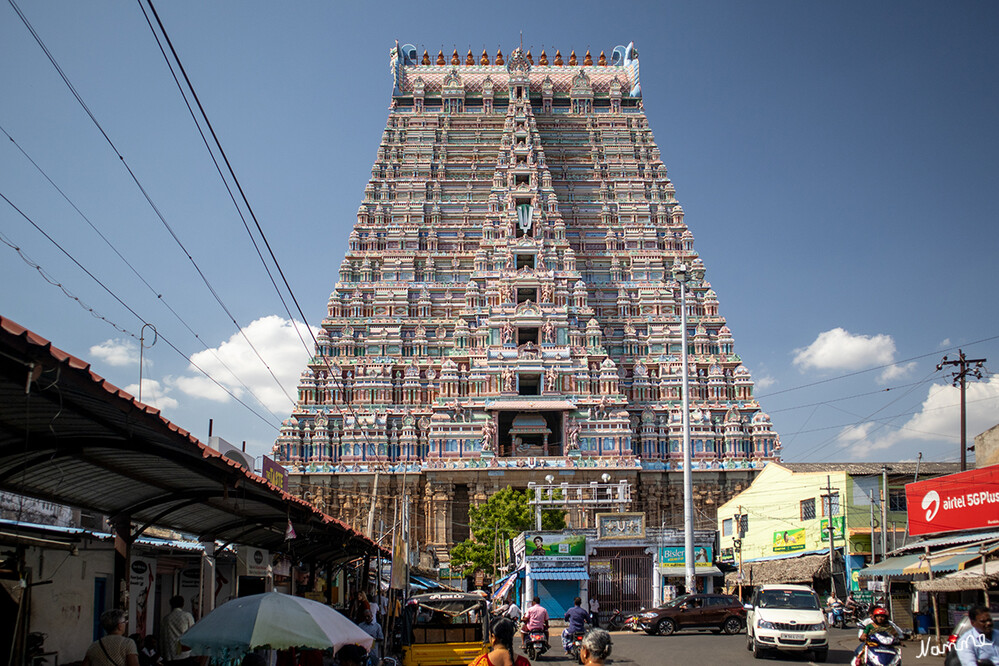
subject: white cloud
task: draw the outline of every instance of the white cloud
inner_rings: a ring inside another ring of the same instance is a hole
[[[139,359],[138,346],[133,342],[123,339],[109,339],[99,344],[90,347],[89,352],[90,356],[100,359],[114,367],[121,367],[138,364]],[[145,360],[144,365],[148,366],[149,362]]]
[[[299,377],[311,354],[303,345],[291,322],[275,314],[254,321],[215,348],[192,355],[192,361],[241,400],[249,398],[243,384],[270,410],[278,414],[290,411],[293,405],[285,394],[295,397]],[[187,395],[223,403],[231,399],[229,395],[191,365],[186,376],[171,378],[171,384]],[[302,323],[296,323],[310,348],[313,344]],[[247,338],[271,370],[262,363],[248,343]],[[284,392],[274,381],[270,371],[279,379]],[[313,333],[318,335],[318,329],[313,328]]]
[[[180,404],[177,400],[169,395],[172,390],[168,387],[153,379],[142,378],[142,397],[141,401],[145,404],[163,411],[177,408]],[[134,396],[138,399],[139,393],[139,386],[136,382],[123,389]]]
[[[959,454],[956,446],[960,438],[960,393],[958,388],[948,384],[932,384],[919,410],[899,428],[886,427],[879,430],[884,434],[869,441],[864,446],[870,450],[884,450],[903,442],[937,442],[953,448],[955,459]],[[967,440],[969,445],[973,443],[974,436],[994,426],[999,420],[999,375],[994,375],[987,381],[968,382],[966,396],[967,418]],[[867,423],[853,428],[866,428],[869,432],[875,424]]]
[[[813,343],[807,347],[796,349],[793,361],[801,370],[811,369],[849,371],[890,364],[894,362],[895,342],[890,335],[880,334],[872,336],[862,335],[854,335],[842,328],[837,327],[819,334]]]
[[[889,366],[883,370],[878,377],[878,381],[883,384],[906,376],[916,367],[917,363],[914,361],[904,364],[896,364]]]
[[[777,380],[773,377],[768,375],[764,375],[755,379],[755,385],[758,390],[763,390],[768,388],[777,384]]]
[[[938,346],[942,349],[946,348],[951,346],[951,342],[950,338],[946,338],[940,342]]]

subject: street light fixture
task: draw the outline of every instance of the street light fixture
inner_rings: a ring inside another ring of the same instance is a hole
[[[679,286],[680,294],[681,353],[682,359],[682,409],[684,508],[684,545],[685,583],[688,593],[694,593],[696,589],[694,566],[693,517],[690,428],[689,417],[689,390],[686,311],[686,294],[689,271],[686,264],[676,261],[672,268],[673,275]]]

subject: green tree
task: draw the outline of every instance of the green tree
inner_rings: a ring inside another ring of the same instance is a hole
[[[507,487],[492,495],[485,503],[469,508],[469,523],[471,538],[455,545],[450,551],[451,569],[471,572],[480,569],[493,573],[494,562],[502,560],[503,556],[495,550],[498,546],[501,550],[506,540],[512,539],[522,532],[534,530],[535,526],[533,512],[529,504],[528,492]],[[542,530],[560,530],[565,528],[565,511],[546,509],[542,514]]]

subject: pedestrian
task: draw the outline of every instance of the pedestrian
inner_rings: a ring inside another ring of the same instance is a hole
[[[192,614],[184,610],[184,597],[180,595],[175,595],[168,600],[172,610],[163,617],[161,628],[162,636],[161,654],[166,666],[185,666],[191,661],[191,652],[181,644],[180,637],[193,626],[195,622]]]
[[[612,648],[612,643],[611,636],[606,630],[595,628],[587,632],[583,637],[580,652],[580,661],[583,666],[603,666],[610,656]]]
[[[520,619],[522,614],[520,609],[515,600],[511,598],[510,602],[505,611],[505,616],[512,621],[516,623]]]
[[[594,595],[588,599],[588,605],[590,613],[590,621],[592,626],[599,629],[599,611],[600,605],[598,600]]]
[[[973,666],[985,662],[999,665],[999,630],[994,628],[991,614],[988,608],[976,605],[969,609],[968,616],[972,627],[963,634],[956,644],[957,652],[961,666]]]
[[[515,655],[513,648],[513,641],[516,630],[514,623],[505,618],[495,618],[490,626],[490,651],[479,656],[476,660],[472,662],[471,666],[530,666],[530,662],[523,655]]]
[[[127,624],[127,613],[120,609],[113,609],[105,612],[100,616],[100,623],[106,634],[95,642],[87,649],[83,662],[83,666],[139,666],[138,651],[135,641],[125,635]]]
[[[140,666],[161,666],[162,662],[162,658],[157,649],[157,642],[156,637],[152,634],[147,634],[142,641],[142,647],[139,651],[139,658]]]
[[[367,610],[363,619],[358,625],[363,630],[367,633],[374,639],[371,648],[368,653],[373,663],[378,663],[381,657],[381,646],[384,639],[384,634],[381,626],[374,617],[372,610]]]

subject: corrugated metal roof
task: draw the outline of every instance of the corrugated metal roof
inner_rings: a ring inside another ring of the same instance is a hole
[[[919,474],[937,475],[948,474],[960,471],[960,463],[921,462],[847,463],[799,463],[777,462],[771,464],[776,464],[792,472],[805,473],[814,473],[845,472],[852,475],[882,475],[882,466],[888,466],[888,476],[906,475],[912,477],[916,472],[918,467]]]
[[[589,575],[585,568],[581,567],[548,567],[544,568],[531,568],[530,577],[535,580],[589,580]]]
[[[975,542],[983,542],[993,540],[999,540],[999,531],[975,532],[962,531],[962,532],[952,534],[945,536],[926,539],[912,542],[895,550],[894,552],[904,552],[917,549],[922,550],[927,547],[932,549],[937,547]]]
[[[149,526],[158,525],[202,539],[250,545],[277,551],[286,550],[285,529],[290,520],[298,536],[293,542],[298,559],[340,560],[378,550],[372,541],[304,501],[287,493],[209,447],[161,416],[159,411],[141,403],[91,371],[87,363],[53,346],[48,340],[0,316],[0,489],[130,520],[139,526],[137,537]]]

